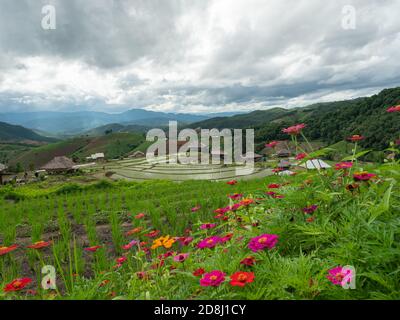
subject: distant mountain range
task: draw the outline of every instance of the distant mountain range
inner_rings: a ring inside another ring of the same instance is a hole
[[[181,123],[187,124],[208,119],[214,116],[223,115],[230,115],[234,113],[226,113],[206,115],[199,115],[176,113],[167,113],[143,110],[144,109],[132,109],[125,112],[112,114],[108,113],[89,111],[67,112],[43,111],[37,112],[15,113],[0,113],[0,121],[23,126],[41,133],[41,134],[48,133],[49,136],[58,135],[78,135],[95,128],[111,124],[118,124],[126,126],[134,125],[144,127],[154,127],[167,125],[169,121],[175,120]]]

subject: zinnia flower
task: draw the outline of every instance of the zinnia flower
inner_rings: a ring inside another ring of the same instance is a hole
[[[376,174],[374,174],[366,172],[358,172],[354,173],[353,177],[355,181],[368,181],[373,178],[376,177]]]
[[[126,236],[128,236],[132,235],[136,233],[140,233],[138,232],[142,231],[142,227],[137,227],[135,228],[134,228],[130,230],[127,232],[126,231]]]
[[[186,246],[187,246],[193,241],[193,237],[179,237],[178,240],[179,241],[181,245]]]
[[[313,216],[308,218],[307,217],[306,222],[310,223],[314,221],[315,219],[315,217]]]
[[[206,224],[202,224],[200,227],[201,230],[206,230],[214,228],[217,225],[214,223],[204,223]]]
[[[151,249],[155,249],[161,246],[162,246],[167,249],[171,248],[173,244],[174,244],[176,240],[168,235],[164,237],[159,237],[159,238],[154,240],[152,245],[151,248]]]
[[[144,213],[140,213],[136,215],[135,218],[136,219],[141,219],[145,217],[145,214]]]
[[[205,273],[201,279],[200,280],[200,285],[203,286],[211,286],[216,287],[220,285],[225,279],[226,274],[225,273],[218,270],[214,270],[209,273]]]
[[[296,124],[298,125],[291,126],[287,128],[283,129],[282,130],[283,133],[286,133],[290,135],[297,135],[301,133],[302,129],[303,129],[307,126],[304,124]]]
[[[138,241],[134,240],[133,240],[127,244],[122,246],[122,249],[127,250],[131,249],[131,248],[139,243]]]
[[[244,199],[241,201],[239,203],[240,206],[249,206],[249,205],[254,203],[254,200],[252,199],[251,199],[248,198]]]
[[[253,282],[255,277],[253,272],[244,272],[240,271],[235,273],[229,277],[231,278],[230,284],[233,286],[238,286],[242,287],[246,285],[247,283],[251,283]]]
[[[51,241],[45,242],[47,241],[40,241],[36,242],[26,247],[28,248],[35,249],[39,249],[47,247],[49,247],[52,243]]]
[[[96,245],[98,246],[93,246],[85,248],[84,249],[85,251],[94,252],[95,252],[103,246],[99,245]]]
[[[213,237],[209,237],[201,241],[197,244],[197,247],[201,249],[208,248],[214,248],[217,244],[221,243],[221,238],[217,236],[211,236]]]
[[[263,250],[266,248],[271,249],[275,247],[278,241],[278,235],[272,234],[265,234],[258,236],[251,239],[248,245],[248,247],[251,251],[256,252]]]
[[[344,270],[344,268],[340,266],[333,268],[328,271],[327,279],[333,283],[335,285],[340,285],[351,282],[351,281],[354,276],[351,270]]]
[[[3,290],[5,292],[12,292],[19,291],[26,287],[26,286],[32,282],[32,279],[30,278],[18,278],[20,279],[16,279],[6,285]]]
[[[201,206],[199,205],[197,206],[196,206],[192,208],[191,209],[192,212],[196,212],[201,209]]]
[[[159,230],[154,230],[152,231],[147,234],[144,235],[151,238],[152,238],[157,236],[160,232]]]
[[[127,257],[123,256],[118,258],[117,257],[116,261],[118,265],[122,265],[125,261],[126,263]]]
[[[305,158],[306,156],[307,158],[307,154],[305,153],[301,153],[297,155],[296,155],[295,159],[297,160],[301,160]]]
[[[231,195],[228,195],[229,198],[233,200],[238,200],[242,198],[243,196],[243,194],[235,193]]]
[[[350,141],[355,142],[360,141],[364,139],[364,137],[360,135],[353,135],[353,136],[346,138]]]
[[[279,143],[277,141],[273,141],[267,144],[265,144],[265,147],[273,148]]]
[[[190,255],[187,253],[181,253],[176,255],[175,255],[173,259],[176,262],[181,262],[185,261],[188,257]]]
[[[240,264],[248,266],[253,266],[255,264],[256,260],[253,256],[248,256],[250,257],[247,257],[242,260],[241,260]]]
[[[195,270],[192,274],[197,277],[198,276],[202,276],[205,272],[206,271],[202,268],[199,268]]]
[[[352,162],[343,162],[335,164],[335,170],[339,170],[352,168],[353,164]]]
[[[283,171],[283,168],[279,168],[281,167],[272,169],[273,174],[274,173],[277,173]]]
[[[269,184],[268,187],[270,189],[275,189],[280,188],[280,184],[272,183],[273,184]]]
[[[310,205],[312,206],[308,206],[304,208],[303,207],[303,212],[307,214],[311,214],[317,210],[318,206],[316,205]]]
[[[237,184],[237,180],[233,180],[226,182],[228,185],[233,185]]]
[[[14,244],[15,245],[7,246],[0,246],[0,256],[4,255],[13,251],[17,249],[18,247],[18,245]]]
[[[396,112],[400,112],[400,105],[396,105],[398,106],[389,107],[387,110],[387,112],[391,113]]]
[[[224,243],[231,240],[233,236],[233,233],[229,233],[224,236],[225,237],[220,238],[221,243]]]

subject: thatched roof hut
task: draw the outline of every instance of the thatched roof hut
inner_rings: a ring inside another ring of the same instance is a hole
[[[70,159],[64,156],[58,156],[60,157],[56,157],[46,164],[39,169],[45,170],[48,172],[66,172],[73,171],[74,169],[75,163]]]

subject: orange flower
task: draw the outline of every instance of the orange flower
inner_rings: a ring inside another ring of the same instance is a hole
[[[162,246],[167,249],[171,248],[171,247],[175,242],[176,240],[168,235],[164,237],[159,237],[159,238],[154,240],[151,249],[155,249]]]
[[[40,241],[36,242],[28,246],[27,247],[27,248],[36,249],[43,249],[41,248],[49,247],[52,243],[52,241],[47,241],[49,242],[43,241]]]
[[[32,279],[30,278],[20,278],[12,281],[11,283],[7,284],[6,285],[3,290],[5,292],[9,292],[20,291],[30,283],[32,282]]]
[[[140,213],[136,215],[135,218],[136,219],[141,219],[145,217],[145,214],[144,213]]]
[[[0,256],[4,255],[17,249],[18,247],[19,246],[15,244],[13,245],[6,247],[8,246],[0,246]]]
[[[142,227],[137,227],[135,228],[134,228],[130,230],[127,232],[126,231],[126,236],[128,236],[132,235],[136,233],[140,233],[138,232],[142,231]]]

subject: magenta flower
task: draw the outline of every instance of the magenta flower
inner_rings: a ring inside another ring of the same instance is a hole
[[[221,238],[217,236],[211,236],[213,237],[209,237],[201,241],[197,244],[197,247],[201,249],[208,248],[214,248],[217,244],[221,243]]]
[[[139,245],[139,241],[133,240],[130,242],[126,245],[122,246],[122,247],[124,250],[128,250],[132,248],[132,247],[137,245],[138,243]]]
[[[317,210],[318,206],[316,205],[310,205],[312,206],[308,206],[304,208],[303,207],[303,212],[307,214],[311,214],[315,211]]]
[[[304,124],[299,124],[283,129],[282,130],[283,133],[286,133],[290,135],[297,135],[301,133],[302,129],[303,129],[307,126]]]
[[[277,146],[278,142],[277,141],[273,141],[267,144],[265,144],[265,147],[273,148]]]
[[[201,209],[201,206],[199,205],[197,206],[196,206],[192,208],[191,209],[192,212],[196,212]]]
[[[243,194],[236,193],[234,194],[228,196],[228,197],[233,200],[238,200],[242,198],[243,196]]]
[[[305,158],[306,156],[307,158],[307,154],[305,153],[301,153],[297,155],[296,155],[295,159],[297,160],[301,160]]]
[[[352,168],[353,164],[352,162],[343,162],[335,164],[335,170],[347,169]]]
[[[387,112],[391,113],[396,112],[400,112],[400,105],[396,105],[398,106],[394,106],[387,109]]]
[[[182,244],[180,245],[187,246],[193,241],[193,237],[180,237],[179,239],[178,237],[178,241]]]
[[[181,262],[185,261],[188,257],[190,255],[187,253],[181,253],[176,255],[175,255],[173,259],[176,262]]]
[[[200,227],[201,230],[206,230],[214,228],[217,225],[214,223],[204,223],[206,224],[202,224]]]
[[[216,287],[220,285],[221,283],[225,281],[225,276],[227,275],[223,272],[218,270],[214,270],[212,271],[204,274],[202,278],[200,280],[200,285],[205,287],[210,286]]]
[[[351,282],[354,276],[351,270],[345,270],[343,267],[339,266],[334,268],[333,268],[328,271],[327,279],[333,283],[335,285],[343,285],[343,284]]]
[[[376,174],[374,174],[366,172],[358,172],[354,174],[353,177],[355,181],[368,181],[373,178],[376,177]]]
[[[248,245],[248,247],[251,251],[256,252],[263,250],[266,248],[271,249],[275,247],[278,241],[278,235],[272,234],[263,234],[263,235],[255,237],[251,239]]]

